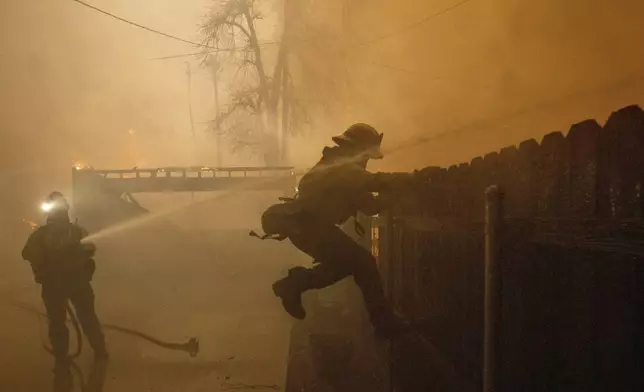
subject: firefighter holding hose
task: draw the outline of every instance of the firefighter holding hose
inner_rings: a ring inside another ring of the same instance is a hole
[[[270,207],[262,215],[262,226],[266,234],[263,238],[288,239],[300,250],[311,256],[316,261],[312,268],[297,267],[290,270],[287,276],[273,284],[274,294],[282,300],[283,307],[293,318],[304,319],[306,314],[300,298],[306,290],[325,288],[351,275],[362,293],[376,335],[383,338],[390,338],[409,332],[409,325],[394,314],[386,300],[375,258],[372,254],[344,233],[339,226],[359,212],[372,216],[384,209],[388,203],[372,194],[393,186],[391,173],[370,173],[365,169],[369,160],[383,158],[380,147],[383,135],[370,125],[359,123],[351,126],[342,135],[332,138],[337,146],[324,148],[321,159],[300,181],[296,198]],[[400,173],[402,177],[407,178],[407,173]]]
[[[46,224],[35,229],[28,239],[21,256],[30,263],[37,283],[41,285],[43,300],[49,320],[49,336],[57,368],[69,366],[70,358],[68,353],[69,347],[69,332],[66,325],[68,302],[73,304],[80,324],[94,352],[95,359],[101,361],[108,359],[103,332],[95,311],[94,294],[91,283],[95,268],[95,264],[93,259],[96,249],[92,243],[81,243],[82,239],[87,236],[87,231],[69,220],[69,204],[60,192],[52,192],[41,206],[46,215]]]

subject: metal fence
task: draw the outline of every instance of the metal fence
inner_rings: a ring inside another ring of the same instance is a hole
[[[448,169],[428,168],[420,172],[422,179],[416,188],[397,192],[398,203],[388,216],[381,216],[373,229],[379,262],[387,290],[397,311],[422,325],[423,334],[436,350],[444,364],[450,365],[455,377],[475,391],[483,388],[485,209],[485,188],[498,184],[504,191],[504,219],[500,245],[500,318],[497,355],[498,377],[493,389],[507,391],[644,391],[644,112],[636,105],[617,110],[603,127],[591,120],[573,125],[567,135],[553,133],[546,135],[540,144],[533,139]],[[392,348],[391,371],[392,391],[429,391],[437,382],[435,371],[419,365],[430,357],[417,347],[397,342]],[[464,390],[449,380],[441,390]]]

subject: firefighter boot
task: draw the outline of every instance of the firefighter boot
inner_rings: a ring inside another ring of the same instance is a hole
[[[289,270],[288,276],[274,283],[272,287],[274,294],[282,300],[282,304],[287,313],[296,319],[303,320],[306,316],[305,310],[303,306],[301,296],[306,289],[305,284],[307,280],[308,270],[303,267],[296,267]]]

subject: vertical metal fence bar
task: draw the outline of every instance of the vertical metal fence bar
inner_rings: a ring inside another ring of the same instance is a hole
[[[386,287],[387,293],[391,306],[393,306],[394,298],[393,281],[394,277],[392,273],[392,265],[394,261],[393,252],[395,242],[394,231],[394,219],[392,211],[388,211],[383,214],[383,225],[380,227],[384,228],[384,233],[380,232],[380,243],[384,245],[380,252],[381,257],[385,257],[382,262],[386,263],[387,278]],[[387,345],[388,367],[388,377],[389,391],[394,392],[396,389],[396,377],[395,370],[397,366],[393,363],[396,359],[395,347],[392,347],[394,343],[390,341]]]
[[[498,186],[491,186],[486,190],[485,255],[484,309],[483,376],[483,392],[497,392],[499,383],[499,365],[498,360],[499,334],[501,319],[501,280],[500,257],[501,230],[503,219],[503,194]]]

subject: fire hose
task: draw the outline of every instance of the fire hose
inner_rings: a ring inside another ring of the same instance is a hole
[[[199,342],[197,338],[190,338],[188,342],[184,343],[180,343],[168,342],[158,339],[147,334],[136,330],[112,324],[100,324],[104,330],[110,330],[137,337],[145,340],[166,349],[187,352],[191,357],[195,357],[199,351]],[[69,359],[73,359],[79,356],[82,351],[83,332],[79,322],[71,306],[67,304],[67,312],[76,334],[77,340],[76,351],[68,356]],[[16,307],[34,314],[38,316],[47,318],[48,316],[31,305],[22,303],[15,303]],[[53,355],[53,350],[43,342],[43,346],[46,351]]]

